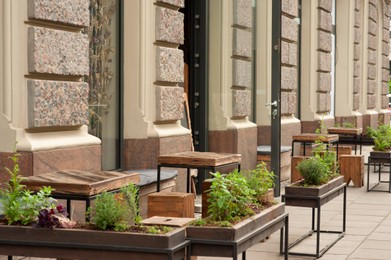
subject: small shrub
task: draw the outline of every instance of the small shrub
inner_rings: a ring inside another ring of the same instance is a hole
[[[137,187],[133,184],[129,184],[128,186],[121,188],[120,193],[116,194],[105,192],[101,194],[96,198],[94,207],[89,207],[87,214],[89,214],[92,222],[97,228],[101,230],[112,229],[119,231],[127,230],[131,225],[135,224],[139,224],[141,222],[141,218],[139,215],[138,201],[137,194]]]
[[[327,182],[329,174],[329,170],[325,163],[319,160],[320,159],[316,156],[303,160],[296,167],[304,179],[304,183],[307,185],[319,185],[323,183]]]

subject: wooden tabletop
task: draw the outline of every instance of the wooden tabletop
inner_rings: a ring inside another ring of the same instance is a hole
[[[325,134],[308,133],[304,133],[300,134],[291,136],[293,141],[308,142],[314,142],[317,140],[319,140],[323,142],[334,142],[339,140],[339,136],[336,134]]]
[[[22,181],[22,184],[25,185],[28,190],[36,192],[43,186],[49,186],[54,189],[53,194],[84,195],[91,196],[107,191],[118,189],[129,184],[131,182],[136,184],[140,181],[140,177],[138,173],[125,173],[110,171],[91,171],[69,170],[65,170],[61,171],[57,171],[29,177]]]
[[[159,164],[170,164],[187,165],[190,167],[196,167],[198,166],[205,167],[209,166],[214,167],[220,166],[233,163],[241,163],[241,154],[216,153],[212,152],[205,152],[190,151],[186,152],[175,153],[171,154],[159,155],[157,159]]]
[[[362,128],[356,128],[338,127],[331,127],[326,129],[329,134],[333,134],[350,135],[358,135],[362,134]]]

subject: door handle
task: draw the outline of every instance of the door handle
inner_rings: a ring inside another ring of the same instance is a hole
[[[277,101],[275,101],[271,103],[266,103],[265,106],[270,106],[277,107]]]

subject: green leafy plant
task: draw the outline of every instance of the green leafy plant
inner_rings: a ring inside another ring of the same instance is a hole
[[[367,127],[367,132],[368,136],[372,138],[374,141],[374,148],[372,148],[376,151],[383,151],[390,150],[391,148],[391,127],[387,124],[381,124],[383,125],[379,125],[377,129],[375,129],[371,127]]]
[[[248,187],[246,179],[237,169],[223,177],[219,172],[211,174],[214,176],[209,192],[208,190],[208,200],[209,204],[208,211],[209,216],[212,221],[226,221],[231,222],[239,219],[242,217],[254,214],[249,205],[254,202],[254,196],[255,192],[250,188]]]
[[[152,234],[157,234],[166,233],[172,230],[172,228],[167,226],[159,226],[153,225],[155,226],[147,226],[146,228],[146,232]]]
[[[123,231],[127,229],[132,225],[141,223],[141,218],[139,215],[137,192],[137,187],[132,183],[127,186],[122,188],[118,194],[115,194],[107,192],[102,193],[96,198],[94,207],[90,207],[86,213],[90,215],[91,221],[95,225],[97,229],[103,230],[112,229],[119,231]]]
[[[247,180],[247,183],[248,187],[254,191],[254,196],[257,198],[258,202],[263,203],[264,201],[265,203],[264,198],[270,189],[274,187],[275,182],[274,184],[275,177],[274,173],[268,170],[265,162],[260,162],[255,169],[247,171],[243,171],[242,173]]]
[[[15,153],[10,158],[13,162],[13,169],[5,168],[10,176],[9,183],[5,184],[5,188],[0,189],[0,201],[3,207],[3,213],[8,224],[17,224],[28,225],[37,220],[39,213],[42,209],[51,209],[55,207],[55,200],[50,197],[52,191],[51,187],[44,187],[36,193],[34,194],[30,191],[25,189],[25,186],[21,184],[23,177],[19,175],[20,170],[18,162],[21,154]]]

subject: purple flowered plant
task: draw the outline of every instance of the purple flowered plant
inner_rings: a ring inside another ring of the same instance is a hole
[[[58,213],[56,213],[55,209],[43,209],[39,212],[37,224],[37,227],[50,228],[56,228],[61,227],[61,224],[59,220],[59,216],[64,217],[68,215],[66,211],[62,205],[57,205],[56,209]]]

